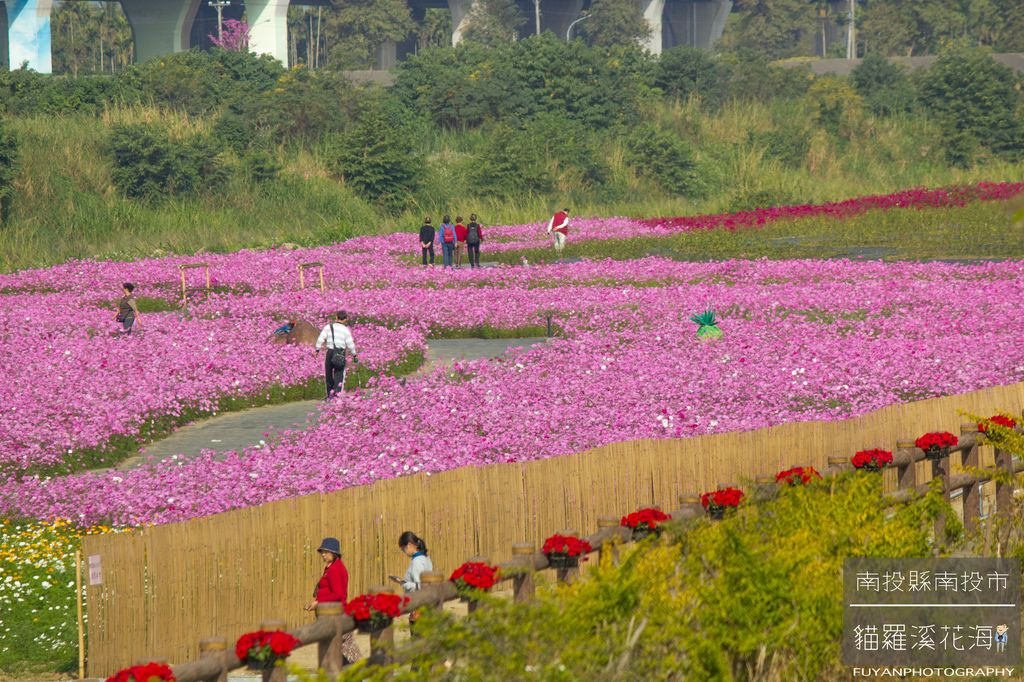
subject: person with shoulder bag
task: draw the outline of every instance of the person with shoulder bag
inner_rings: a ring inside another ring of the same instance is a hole
[[[323,539],[317,551],[325,565],[324,570],[314,589],[313,599],[304,606],[305,611],[314,611],[321,602],[339,602],[343,609],[347,602],[347,598],[349,577],[347,569],[341,558],[340,543],[337,538],[328,537]],[[351,631],[342,637],[341,644],[341,652],[348,663],[353,663],[361,658],[362,654]]]
[[[122,324],[124,335],[130,335],[134,325],[140,317],[136,300],[134,294],[135,284],[125,282],[122,286],[123,295],[118,304],[118,310],[115,320]]]
[[[466,229],[466,242],[469,260],[471,268],[480,267],[480,246],[483,240],[482,224],[478,222],[476,214],[471,214],[469,222]]]
[[[331,398],[334,394],[344,392],[344,383],[347,366],[346,352],[351,353],[353,362],[358,362],[354,340],[350,331],[346,325],[348,317],[345,311],[337,311],[336,320],[329,323],[323,328],[316,342],[314,354],[318,354],[321,348],[326,345],[325,372],[326,398]]]

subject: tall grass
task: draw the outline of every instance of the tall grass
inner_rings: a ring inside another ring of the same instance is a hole
[[[133,258],[156,254],[268,247],[286,242],[307,245],[330,243],[360,234],[415,229],[424,215],[477,213],[486,225],[541,221],[555,208],[570,204],[577,215],[663,216],[726,211],[766,204],[834,200],[909,187],[1020,179],[1024,165],[995,161],[963,171],[943,164],[938,134],[926,120],[914,117],[878,119],[864,114],[845,136],[828,134],[814,123],[814,110],[804,100],[731,104],[711,114],[694,102],[651,104],[650,118],[691,141],[704,194],[695,200],[667,194],[627,165],[621,140],[609,133],[599,152],[609,167],[610,181],[600,188],[588,187],[571,171],[552,165],[557,192],[514,197],[474,196],[472,169],[485,135],[482,131],[431,132],[420,142],[427,155],[425,186],[413,204],[400,214],[389,214],[329,175],[321,150],[277,149],[283,168],[280,179],[257,186],[238,173],[222,186],[209,187],[200,195],[149,203],[123,198],[111,182],[111,163],[105,147],[110,125],[143,121],[164,125],[173,137],[208,131],[212,122],[149,108],[110,109],[99,118],[84,116],[14,118],[10,121],[23,149],[12,220],[0,233],[0,271],[47,265],[73,258]],[[806,135],[806,154],[799,146],[796,162],[781,160],[753,137],[781,129],[793,131],[795,145]]]

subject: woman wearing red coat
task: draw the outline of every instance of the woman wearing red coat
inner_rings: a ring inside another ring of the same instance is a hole
[[[325,602],[340,602],[343,609],[347,602],[348,580],[348,571],[341,559],[339,539],[328,537],[323,539],[317,551],[320,555],[325,565],[323,573],[314,590],[314,598],[305,606],[305,610],[315,610],[318,604]],[[351,631],[342,640],[342,654],[348,662],[354,662],[362,656]]]

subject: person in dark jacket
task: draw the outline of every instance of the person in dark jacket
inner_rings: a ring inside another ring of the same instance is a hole
[[[419,238],[422,254],[422,264],[427,266],[429,254],[429,264],[433,266],[435,254],[434,249],[435,230],[431,223],[431,217],[425,217],[424,222],[419,231]]]
[[[476,214],[470,214],[470,221],[467,226],[466,233],[466,241],[469,259],[471,268],[480,267],[480,246],[483,240],[482,226],[478,221]]]
[[[122,286],[123,297],[118,301],[118,310],[115,320],[123,325],[123,334],[130,335],[136,321],[140,317],[136,300],[134,294],[135,285],[131,283],[124,283]]]

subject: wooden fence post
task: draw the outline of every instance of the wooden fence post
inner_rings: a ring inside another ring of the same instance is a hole
[[[917,477],[916,470],[917,462],[911,461],[906,466],[897,466],[897,489],[914,489],[917,485]],[[916,448],[913,440],[898,440],[896,444],[896,450],[911,449]]]
[[[980,499],[981,481],[976,480],[964,487],[962,500],[963,504],[963,522],[966,530],[971,531],[977,528],[980,522]],[[964,468],[970,467],[975,469],[979,467],[980,462],[977,423],[965,423],[960,426],[960,435],[972,435],[976,438],[974,444],[967,453],[962,453],[962,464]]]
[[[599,550],[599,564],[604,562],[607,556],[617,567],[619,561],[619,543],[617,538],[608,538],[602,545]],[[600,516],[597,521],[597,525],[599,530],[607,528],[615,528],[619,526],[621,520],[612,516]]]
[[[700,500],[700,496],[695,494],[681,494],[678,498],[679,506],[678,515],[678,519],[697,518],[703,516],[704,510]]]
[[[755,480],[755,486],[752,497],[758,501],[764,501],[772,499],[778,495],[779,486],[773,476],[757,476]]]
[[[841,455],[839,456],[830,456],[827,461],[828,463],[825,475],[836,474],[847,471],[853,467],[849,456]]]
[[[569,584],[575,582],[579,576],[579,568],[578,562],[576,566],[556,569],[556,574],[558,582]],[[573,529],[563,529],[556,532],[560,535],[567,536],[579,537],[579,533]],[[582,561],[585,557],[578,557],[578,561]]]
[[[315,611],[317,620],[324,620],[334,623],[334,634],[327,640],[322,640],[317,643],[318,653],[318,667],[332,675],[339,673],[344,665],[344,659],[342,651],[344,634],[342,628],[343,607],[341,602],[325,602],[317,604]]]
[[[995,451],[995,465],[1001,470],[1009,474],[1010,478],[1007,482],[997,481],[996,486],[996,512],[1004,515],[1012,509],[1013,496],[1016,482],[1016,477],[1012,453],[997,447]]]
[[[370,644],[371,652],[368,661],[370,665],[383,665],[389,663],[393,649],[394,641],[394,626],[393,624],[379,631],[374,631],[370,633]],[[379,585],[370,588],[370,593],[392,593],[390,586]]]
[[[533,601],[535,593],[534,570],[533,556],[536,552],[534,544],[528,543],[517,543],[512,546],[513,559],[518,562],[521,572],[514,577],[513,582],[514,595],[512,600],[516,603],[525,603]]]
[[[210,658],[219,659],[220,667],[219,674],[215,677],[208,678],[206,682],[227,682],[227,678],[228,670],[224,662],[224,655],[227,648],[227,640],[221,636],[201,639],[199,643],[200,659],[206,659]]]

